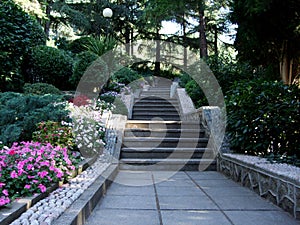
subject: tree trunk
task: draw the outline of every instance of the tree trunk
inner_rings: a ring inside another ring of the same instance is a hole
[[[280,72],[281,78],[284,83],[289,85],[292,84],[293,80],[293,60],[290,56],[289,51],[289,44],[287,40],[285,40],[282,45],[281,55],[280,64]]]
[[[134,48],[133,43],[134,39],[133,41],[134,37],[134,30],[135,29],[131,28],[131,39],[130,37],[131,41],[130,39],[131,43],[131,54],[133,57],[134,53]]]
[[[125,29],[125,44],[126,52],[129,56],[130,54],[130,28],[126,26]]]
[[[161,47],[160,38],[159,29],[157,29],[156,32],[156,56],[155,67],[155,71],[154,71],[156,76],[159,76],[160,72],[160,68],[161,54],[160,56]]]
[[[216,59],[218,56],[218,34],[217,27],[215,24],[214,29],[214,52]]]
[[[51,8],[50,3],[48,3],[46,7],[46,11],[47,19],[45,22],[44,29],[44,31],[48,40],[49,37],[50,28],[51,22],[50,18]]]
[[[199,10],[199,26],[200,44],[200,57],[202,58],[206,58],[208,57],[207,46],[207,42],[205,28],[205,21],[204,12],[204,8],[201,3]]]
[[[184,60],[183,58],[184,66],[184,70],[188,69],[187,68],[187,47],[186,32],[186,25],[185,20],[185,16],[183,13],[183,20],[182,24],[183,34],[183,38],[184,54]]]

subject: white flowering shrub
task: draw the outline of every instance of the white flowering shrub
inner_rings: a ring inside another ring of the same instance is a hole
[[[73,127],[73,131],[75,142],[81,153],[85,157],[91,157],[98,154],[101,154],[105,145],[105,125],[102,119],[103,109],[104,108],[109,106],[103,105],[102,108],[100,100],[95,102],[87,105],[77,106],[72,103],[69,103],[68,108],[70,112],[70,117],[72,120]]]

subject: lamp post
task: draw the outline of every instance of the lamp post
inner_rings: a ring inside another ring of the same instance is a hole
[[[103,9],[103,13],[102,11],[103,16],[107,19],[111,18],[113,16],[113,12],[110,8],[107,8]],[[106,39],[108,36],[108,28],[109,24],[108,23],[106,30]]]

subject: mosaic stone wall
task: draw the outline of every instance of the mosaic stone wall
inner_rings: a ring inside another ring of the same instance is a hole
[[[235,159],[224,156],[225,157],[220,156],[218,159],[218,169],[219,171],[235,181],[241,183],[242,185],[251,189],[255,192],[262,197],[267,199],[280,207],[295,217],[295,218],[300,219],[300,182],[296,180],[293,180],[287,177],[286,178],[280,175],[276,176],[275,174],[262,169],[254,165],[250,165],[245,162]]]

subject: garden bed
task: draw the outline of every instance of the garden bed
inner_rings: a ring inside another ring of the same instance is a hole
[[[300,219],[300,168],[286,164],[272,163],[268,162],[266,159],[253,156],[240,155],[236,154],[223,154],[218,160],[218,170],[235,181],[241,183],[241,185],[245,186],[251,189],[261,196],[269,200],[291,214],[295,219]]]
[[[38,194],[35,194],[34,196],[22,198],[16,200],[11,204],[0,209],[0,224],[3,225],[9,224],[18,218],[18,217],[29,209],[36,204],[36,203],[45,198],[51,193],[59,187],[59,183],[57,183],[48,188],[47,188],[46,192]],[[80,163],[77,170],[73,171],[72,176],[73,177],[77,176],[79,174],[90,166],[96,161],[97,157],[95,156],[96,157],[86,159],[81,162]]]

